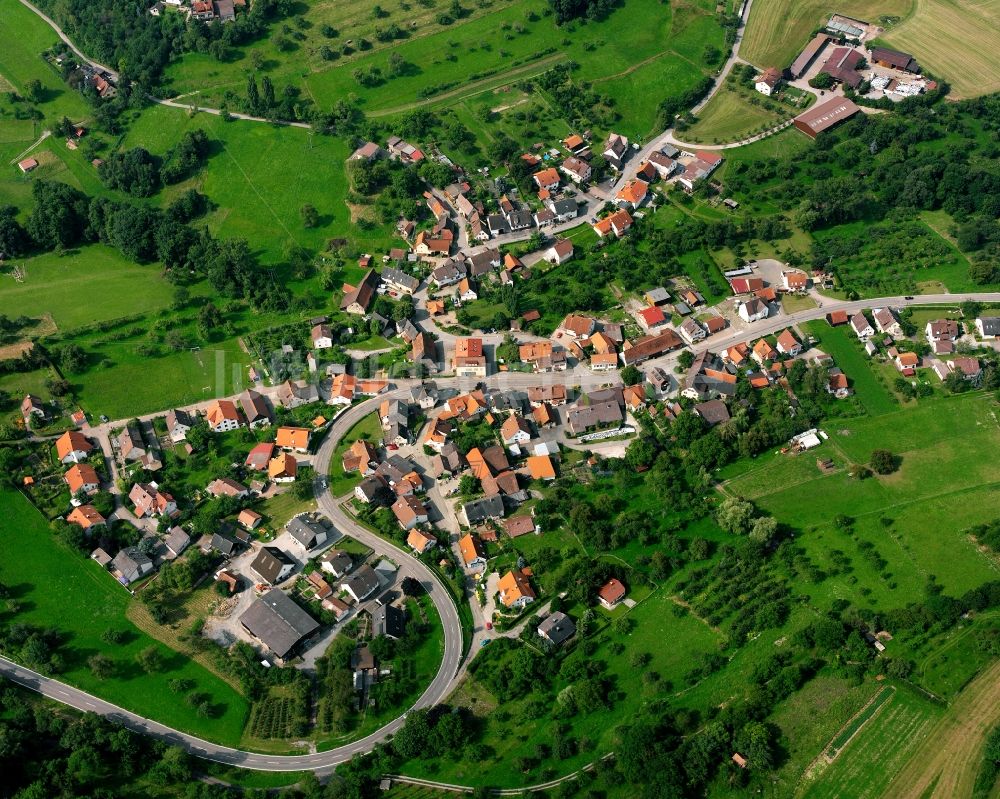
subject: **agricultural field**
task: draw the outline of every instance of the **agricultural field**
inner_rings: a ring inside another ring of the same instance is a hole
[[[931,735],[935,721],[942,717],[942,708],[911,691],[900,688],[885,702],[830,764],[820,759],[815,769],[806,779],[797,795],[805,799],[822,799],[849,796],[859,799],[871,799],[882,796],[892,777],[908,759],[918,743],[935,738]]]
[[[7,490],[0,493],[0,581],[11,588],[20,607],[17,620],[27,624],[58,629],[64,638],[58,650],[66,665],[58,678],[142,715],[219,743],[234,745],[240,740],[249,704],[237,691],[198,663],[171,650],[134,626],[126,617],[132,598],[106,571],[54,539],[43,518],[17,493]],[[208,696],[215,716],[208,719],[196,714],[166,684],[172,679],[191,680],[196,689]],[[147,673],[134,662],[137,653],[154,644],[165,661],[162,670]],[[115,664],[112,676],[98,680],[86,663],[98,651],[109,655]],[[125,640],[111,649],[101,639],[102,634],[110,629],[125,632]],[[73,613],[66,613],[67,598],[72,598]]]
[[[917,59],[927,70],[949,82],[954,98],[979,96],[1000,90],[1000,7],[995,3],[972,0],[915,0],[915,10],[906,20],[886,33],[883,38],[892,47],[913,53]]]
[[[763,69],[773,66],[780,69],[787,68],[807,43],[812,32],[826,23],[833,12],[877,23],[882,17],[899,18],[908,15],[914,0],[877,0],[873,3],[862,0],[844,0],[834,8],[820,0],[754,0],[740,49],[740,57]]]

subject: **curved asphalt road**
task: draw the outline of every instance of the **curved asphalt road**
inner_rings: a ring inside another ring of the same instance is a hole
[[[83,711],[99,713],[131,729],[179,746],[195,756],[239,767],[270,771],[310,770],[323,774],[357,754],[366,753],[400,728],[405,721],[405,714],[365,738],[325,752],[297,755],[272,755],[251,753],[212,743],[145,718],[85,692],[0,657],[0,675],[55,700]],[[316,490],[319,507],[341,530],[399,564],[399,579],[412,575],[424,585],[442,620],[445,637],[445,649],[440,670],[413,708],[428,707],[445,700],[456,684],[462,660],[462,631],[456,607],[447,590],[429,568],[407,552],[362,527],[342,509],[339,502],[327,490],[324,477],[317,477]],[[873,307],[946,304],[955,305],[968,300],[1000,304],[1000,292],[914,296],[912,300],[902,296],[850,301],[825,301],[821,307],[765,319],[727,337],[717,336],[692,348],[697,352],[707,349],[720,350],[739,342],[765,335],[795,324],[821,318],[835,309],[852,312]],[[403,387],[350,407],[335,420],[314,461],[318,476],[327,474],[333,452],[350,428],[386,398],[406,394]],[[606,383],[615,380],[616,374],[592,375],[585,368],[582,372],[547,375],[508,373],[492,376],[485,382],[506,387],[523,387],[548,382]],[[468,390],[476,381],[453,379],[455,385]],[[665,359],[654,359],[650,366]],[[418,381],[399,381],[407,385]]]

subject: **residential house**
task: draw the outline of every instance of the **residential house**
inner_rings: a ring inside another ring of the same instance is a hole
[[[766,303],[756,298],[752,298],[738,304],[737,312],[741,319],[748,323],[756,322],[769,316],[769,309]]]
[[[372,595],[379,587],[379,579],[373,568],[367,565],[363,565],[341,583],[341,589],[353,597],[354,601],[360,603]]]
[[[779,352],[790,357],[796,357],[802,350],[802,345],[795,336],[790,328],[786,328],[777,336],[776,343],[776,347]]]
[[[516,414],[507,417],[501,426],[500,432],[501,438],[505,446],[519,445],[527,443],[531,439],[532,435],[531,427],[525,419]]]
[[[147,453],[146,446],[138,428],[128,423],[119,434],[116,440],[117,445],[120,456],[124,461],[134,461],[141,460]]]
[[[625,208],[620,208],[615,212],[593,224],[592,227],[599,237],[602,239],[613,234],[615,238],[621,238],[630,228],[632,224],[632,217]]]
[[[274,444],[271,442],[264,442],[253,447],[250,451],[245,461],[245,466],[254,471],[264,471],[268,468],[274,449]]]
[[[629,140],[624,136],[612,132],[605,143],[602,155],[609,166],[619,172],[630,155],[630,149]]]
[[[419,279],[410,275],[395,267],[387,267],[382,270],[381,279],[382,283],[390,290],[401,294],[412,295],[417,289],[420,283]]]
[[[927,322],[925,329],[927,341],[933,344],[937,342],[955,342],[961,333],[959,323],[953,320],[936,320]]]
[[[648,183],[638,179],[634,179],[627,182],[617,193],[615,199],[615,204],[621,207],[626,207],[634,210],[639,208],[645,201],[648,195]]]
[[[320,626],[313,618],[290,597],[281,590],[272,589],[253,602],[250,606],[239,618],[241,626],[253,637],[258,640],[279,659],[287,658],[299,644],[314,633]]]
[[[554,466],[550,457],[546,455],[532,455],[527,458],[526,464],[532,479],[547,481],[555,479],[557,477]]]
[[[905,376],[911,376],[915,374],[915,370],[921,365],[921,358],[916,352],[899,352],[895,357],[894,362],[898,371]]]
[[[556,191],[559,187],[559,170],[552,167],[547,167],[549,168],[540,170],[531,176],[538,188],[550,191]]]
[[[763,367],[767,362],[776,360],[778,353],[770,344],[766,339],[761,338],[755,344],[752,350],[751,358]]]
[[[66,522],[80,526],[83,530],[87,530],[95,526],[99,526],[105,524],[106,520],[97,510],[92,504],[82,504],[72,509],[66,517]]]
[[[282,449],[302,453],[308,453],[311,429],[300,427],[281,426],[276,430],[276,446]]]
[[[827,391],[839,399],[850,396],[851,392],[847,375],[838,369],[829,371]]]
[[[210,539],[209,548],[210,551],[216,551],[228,558],[232,557],[238,549],[240,545],[238,541],[226,534],[215,532]]]
[[[561,384],[551,384],[551,385],[531,387],[527,388],[528,400],[531,406],[535,408],[539,407],[544,404],[548,404],[552,406],[559,406],[564,405],[567,401],[567,393],[565,385]]]
[[[297,477],[297,460],[292,454],[282,451],[275,456],[269,463],[268,468],[268,475],[269,479],[276,483],[291,483],[295,481]]]
[[[655,170],[661,180],[666,180],[677,171],[680,167],[679,163],[662,152],[653,152],[648,158],[648,162]]]
[[[554,646],[559,646],[574,635],[576,630],[574,623],[566,614],[559,611],[552,613],[539,624],[536,631],[539,636]]]
[[[536,595],[530,584],[528,578],[520,568],[508,572],[501,577],[498,583],[498,589],[501,602],[507,609],[521,610],[536,599]]]
[[[649,333],[653,332],[667,324],[667,318],[660,306],[647,306],[639,310],[636,315],[641,326]]]
[[[330,533],[327,527],[320,518],[313,514],[299,514],[291,519],[286,526],[286,530],[295,541],[306,550],[310,550],[325,544],[330,537]]]
[[[611,578],[598,590],[598,598],[602,606],[607,610],[611,610],[624,600],[627,592],[623,583],[619,579]]]
[[[860,340],[865,341],[870,337],[875,334],[875,330],[862,311],[860,311],[852,316],[849,321],[850,326]]]
[[[730,419],[730,414],[725,402],[719,399],[712,399],[698,404],[693,407],[693,412],[707,422],[710,426],[714,426],[724,423]]]
[[[366,314],[375,296],[379,282],[379,275],[370,268],[365,274],[357,287],[344,285],[344,295],[340,304],[340,310],[356,315],[362,315]]]
[[[546,208],[552,212],[555,221],[562,222],[568,221],[577,218],[579,211],[578,203],[576,199],[569,198],[557,199],[559,200],[549,199],[546,203]]]
[[[504,502],[501,496],[497,495],[463,503],[461,511],[461,519],[467,526],[472,527],[487,521],[502,519],[505,514]]]
[[[572,181],[577,184],[585,183],[590,180],[592,173],[592,169],[588,163],[574,156],[566,157],[559,169]]]
[[[454,238],[452,231],[448,228],[444,228],[436,235],[431,232],[421,231],[417,234],[414,244],[413,250],[416,255],[427,256],[447,256],[450,252]],[[352,312],[363,313],[363,311],[348,311]]]
[[[802,293],[807,291],[808,287],[809,279],[805,272],[798,270],[786,270],[781,273],[782,279],[782,284],[784,291],[792,293]]]
[[[548,262],[555,265],[559,265],[564,263],[572,258],[574,253],[574,249],[572,241],[568,239],[557,239],[554,244],[545,251],[543,255],[543,259]]]
[[[407,163],[415,163],[424,159],[424,154],[419,149],[398,137],[392,135],[387,142],[387,148],[391,157],[398,159]]]
[[[681,337],[687,344],[692,345],[698,341],[704,340],[707,336],[706,329],[694,319],[689,317],[678,327],[678,331]]]
[[[350,572],[353,567],[353,561],[349,553],[343,550],[335,549],[325,551],[319,558],[318,562],[322,571],[329,574],[338,579]]]
[[[252,530],[259,526],[263,520],[262,515],[250,509],[242,509],[237,517],[237,523],[242,526],[245,530]]]
[[[70,430],[61,435],[56,441],[57,456],[62,464],[79,463],[85,460],[94,449],[94,445],[82,434],[76,431]]]
[[[75,497],[78,493],[91,494],[97,491],[99,487],[99,478],[95,469],[87,463],[77,463],[70,467],[64,475],[64,480],[68,484],[71,495]]]
[[[442,263],[431,272],[430,279],[439,288],[455,284],[464,278],[466,274],[465,262],[454,259],[448,259]]]
[[[274,585],[278,584],[288,577],[297,565],[283,550],[273,546],[263,546],[248,567],[265,584]]]
[[[1000,317],[980,317],[975,320],[975,325],[977,333],[982,339],[994,339],[1000,336]]]
[[[533,516],[528,515],[517,516],[504,520],[503,525],[504,530],[510,538],[515,538],[530,533],[536,532],[536,527]]]
[[[458,540],[459,549],[465,568],[473,571],[483,569],[487,564],[486,554],[485,549],[479,537],[470,532]]]
[[[276,394],[278,400],[285,409],[292,409],[318,401],[320,397],[316,386],[301,380],[297,381],[288,380],[278,386]]]
[[[474,277],[479,277],[493,270],[498,270],[501,266],[501,256],[499,250],[494,248],[488,248],[468,256],[468,262],[470,274]]]
[[[469,278],[463,278],[459,283],[457,293],[457,295],[462,302],[471,302],[478,299],[478,294],[472,282]]]
[[[403,610],[393,604],[384,604],[375,608],[372,612],[372,633],[374,637],[384,636],[396,641],[405,635],[405,614]]]
[[[610,427],[620,425],[624,418],[621,405],[616,401],[607,401],[584,407],[575,407],[569,410],[566,417],[566,427],[568,432],[573,435],[579,435],[597,428]]]
[[[398,516],[401,526],[406,530],[410,528],[410,531],[407,537],[407,545],[417,554],[423,554],[437,547],[438,543],[437,539],[428,533],[417,529],[412,529]],[[423,513],[426,515],[425,508],[417,502],[418,507],[412,509],[405,515],[409,516],[413,514]]]
[[[174,409],[167,413],[165,421],[169,437],[173,443],[178,443],[185,440],[188,432],[196,423],[195,417],[186,411],[178,409]]]
[[[757,92],[769,97],[773,95],[780,83],[782,78],[781,71],[771,66],[755,79],[755,88]]]
[[[206,486],[206,493],[213,497],[220,497],[243,498],[248,496],[250,492],[248,488],[242,484],[228,477],[221,477],[213,480]]]
[[[175,558],[179,556],[190,544],[190,537],[180,526],[174,526],[169,531],[164,540],[164,543],[169,553]]]
[[[134,546],[129,546],[119,551],[110,564],[113,573],[120,583],[127,586],[153,571],[154,566],[150,557]]]
[[[453,365],[456,377],[487,377],[487,361],[483,351],[482,339],[476,338],[461,338],[456,340],[456,347]]]
[[[141,483],[137,482],[132,487],[129,493],[129,499],[134,507],[134,512],[137,517],[172,516],[176,514],[178,509],[174,498],[168,493],[160,491],[156,483]]]
[[[210,430],[217,433],[229,432],[238,429],[242,424],[240,415],[235,404],[229,400],[215,400],[206,410],[205,415]]]
[[[330,325],[320,323],[311,328],[310,334],[312,345],[314,349],[325,349],[333,347],[333,329]]]
[[[368,141],[357,148],[351,155],[348,160],[357,160],[372,161],[383,157],[387,154],[378,144]]]
[[[677,181],[687,192],[692,192],[699,181],[708,177],[723,161],[722,156],[715,152],[698,151],[695,160],[683,166],[683,171]]]
[[[961,374],[965,380],[976,386],[980,385],[982,381],[983,371],[981,363],[976,357],[955,357],[947,362],[950,369]]]
[[[826,316],[829,326],[837,326],[848,323],[849,319],[849,315],[847,311],[839,310],[828,313]]]
[[[873,317],[875,325],[879,331],[894,338],[899,339],[904,337],[904,332],[899,319],[891,308],[873,308]]]
[[[596,322],[593,318],[574,314],[570,314],[564,318],[559,327],[559,331],[574,338],[583,338],[589,336],[593,333],[596,327]]]
[[[682,396],[697,400],[705,400],[718,397],[733,397],[736,392],[736,375],[726,369],[720,359],[707,350],[697,356],[688,370],[684,380],[684,386],[682,390]]]

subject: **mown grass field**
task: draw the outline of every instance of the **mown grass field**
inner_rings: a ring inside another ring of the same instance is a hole
[[[863,0],[845,0],[833,6],[820,0],[754,0],[740,50],[740,56],[761,68],[773,67],[787,68],[807,43],[811,32],[826,23],[832,13],[838,13],[875,23],[883,16],[904,17],[911,8],[912,0],[876,0],[870,3]]]
[[[700,143],[721,143],[735,141],[760,131],[760,129],[778,124],[781,120],[782,116],[760,105],[751,105],[741,92],[724,88],[713,96],[698,115],[698,121],[678,136],[685,141]]]
[[[49,312],[58,328],[63,330],[135,314],[161,310],[170,304],[172,288],[164,281],[158,265],[138,265],[121,257],[117,251],[103,245],[93,245],[63,254],[49,253],[16,261],[24,270],[24,279],[19,283],[9,276],[0,281],[0,306],[30,316],[37,317]]]
[[[915,12],[901,24],[891,30],[883,37],[890,46],[912,53],[924,67],[951,84],[953,97],[972,97],[1000,91],[1000,4],[980,0],[915,0]]]
[[[57,678],[128,709],[212,741],[232,745],[239,742],[248,708],[247,701],[227,684],[201,666],[171,650],[140,631],[125,617],[131,596],[95,563],[57,542],[42,518],[20,494],[4,490],[0,497],[0,578],[13,592],[21,607],[14,619],[28,624],[58,629],[65,637],[60,651],[66,662],[66,671]],[[218,716],[203,719],[166,685],[169,679],[190,679],[198,691],[208,694]],[[148,674],[135,663],[135,654],[155,643],[167,665],[160,671]],[[114,660],[117,674],[105,681],[95,678],[86,664],[88,658],[99,651]],[[128,632],[127,641],[110,648],[100,637],[109,628]]]
[[[926,738],[934,722],[943,713],[940,707],[908,690],[899,689],[865,725],[834,761],[819,773],[814,781],[806,782],[798,795],[810,799],[823,799],[849,796],[853,799],[864,799],[881,796],[894,775],[906,760],[915,745]]]

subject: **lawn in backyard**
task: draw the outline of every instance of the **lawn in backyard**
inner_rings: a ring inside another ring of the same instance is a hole
[[[330,469],[328,486],[332,496],[340,497],[353,491],[354,487],[361,481],[362,476],[359,472],[345,473],[342,464],[343,456],[354,442],[359,439],[367,441],[377,448],[382,444],[382,429],[378,414],[373,412],[364,417],[348,430],[342,439],[338,442],[330,461]]]
[[[803,324],[804,332],[816,340],[816,347],[832,357],[836,365],[848,376],[856,399],[867,413],[873,416],[877,416],[898,410],[899,406],[889,389],[871,367],[870,359],[866,354],[860,341],[848,325],[832,327],[825,321],[817,320]]]
[[[848,796],[860,799],[880,796],[909,754],[924,738],[943,711],[939,706],[912,691],[898,687],[877,713],[862,726],[860,731],[830,765],[823,764],[813,773],[801,795],[807,799],[831,799]]]
[[[108,572],[78,552],[71,551],[54,538],[43,518],[19,493],[0,491],[0,581],[11,588],[21,607],[14,617],[5,612],[4,620],[58,629],[65,638],[59,650],[67,666],[57,678],[156,721],[222,744],[233,745],[239,741],[248,709],[247,701],[227,684],[201,666],[171,650],[138,630],[125,616],[132,599]],[[204,719],[166,686],[170,679],[190,679],[197,690],[208,695],[217,715]],[[149,645],[156,645],[165,659],[164,669],[146,674],[135,661],[135,656]],[[112,677],[102,680],[95,677],[87,665],[87,659],[98,652],[111,656],[117,670]],[[126,631],[128,638],[111,649],[100,637],[108,629]]]

